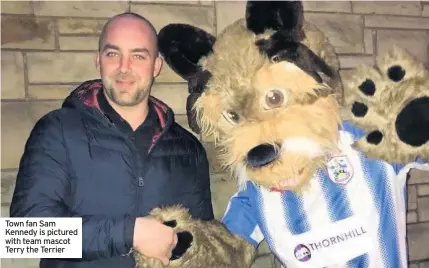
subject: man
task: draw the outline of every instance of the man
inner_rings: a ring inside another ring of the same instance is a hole
[[[208,161],[205,150],[195,137],[175,122],[173,112],[166,104],[150,95],[152,84],[162,67],[162,60],[158,55],[156,30],[148,21],[136,14],[124,13],[112,18],[106,25],[101,35],[99,49],[96,59],[96,66],[101,75],[101,80],[87,81],[74,90],[63,103],[62,107],[43,116],[37,123],[31,133],[21,160],[16,186],[10,210],[11,217],[83,217],[83,259],[42,259],[39,267],[134,267],[134,261],[129,252],[135,250],[149,257],[157,258],[168,264],[171,252],[177,242],[177,238],[172,228],[147,216],[148,212],[155,207],[180,204],[188,208],[194,217],[206,220],[213,219],[210,189]]]

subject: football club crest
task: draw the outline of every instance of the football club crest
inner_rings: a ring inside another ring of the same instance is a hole
[[[352,179],[353,175],[353,168],[350,162],[347,157],[348,156],[342,155],[338,155],[340,156],[330,156],[328,159],[327,165],[329,177],[334,183],[344,185],[346,184]]]

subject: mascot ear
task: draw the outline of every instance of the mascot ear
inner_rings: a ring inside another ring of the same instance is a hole
[[[269,29],[282,32],[295,33],[296,38],[303,38],[302,26],[303,24],[303,7],[301,1],[248,1],[246,7],[246,16],[247,28],[256,34],[260,34]]]
[[[215,41],[215,37],[203,30],[188,24],[169,24],[160,30],[158,35],[159,41],[159,49],[166,62],[179,76],[188,81],[201,70],[198,62],[202,57],[207,55],[212,52],[212,48]]]
[[[188,24],[169,24],[160,30],[158,35],[160,52],[171,69],[188,82],[188,87],[190,95],[187,98],[186,105],[188,124],[195,133],[200,134],[200,129],[196,120],[196,114],[193,108],[195,103],[203,91],[211,75],[208,71],[203,71],[198,63],[201,58],[208,55],[213,52],[213,48],[216,38],[209,33],[203,30]]]
[[[335,79],[335,72],[321,57],[317,55],[309,48],[301,42],[305,39],[305,34],[303,29],[304,19],[303,6],[301,1],[260,1],[254,2],[248,1],[246,8],[246,14],[247,28],[256,34],[264,33],[267,29],[274,32],[270,37],[257,40],[256,43],[261,52],[268,56],[274,62],[285,61],[292,62],[314,78],[319,83],[323,81],[327,82]]]

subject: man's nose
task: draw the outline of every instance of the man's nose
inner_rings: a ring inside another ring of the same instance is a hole
[[[120,71],[123,73],[127,73],[129,71],[131,62],[129,58],[127,57],[122,57],[120,63]]]

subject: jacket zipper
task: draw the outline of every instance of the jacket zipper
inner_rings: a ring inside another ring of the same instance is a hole
[[[137,205],[134,212],[134,215],[138,215],[138,213],[140,210],[140,187],[144,187],[144,182],[143,175],[141,172],[141,168],[139,162],[137,161],[141,160],[138,153],[137,149],[133,143],[119,131],[115,124],[110,121],[100,110],[96,109],[95,110],[100,114],[110,128],[111,127],[115,129],[115,130],[118,134],[119,135],[124,138],[126,144],[131,151],[133,155],[132,154],[133,168],[134,166],[133,172],[136,179],[137,177],[137,186],[138,184],[137,193]],[[147,171],[147,167],[146,169],[145,173]]]
[[[147,156],[147,164],[145,165],[145,169],[143,170],[141,174],[142,180],[148,171],[150,167],[150,163],[152,159],[151,156],[151,155],[155,148],[161,138],[165,133],[166,132],[166,128],[164,128],[161,132],[158,138],[149,148],[149,150]]]
[[[133,153],[134,157],[132,157],[134,166],[135,167],[134,172],[137,179],[137,205],[133,215],[137,215],[140,210],[140,202],[141,192],[140,188],[145,186],[144,177],[148,171],[150,167],[151,155],[156,146],[161,138],[165,133],[167,128],[162,129],[161,133],[155,143],[151,145],[150,149],[147,155],[147,163],[145,166],[144,170],[141,170],[141,164],[139,164],[141,160],[137,149],[133,143],[126,137],[125,137],[120,133],[115,124],[110,121],[100,110],[96,109],[101,115],[110,127],[113,127],[124,139],[126,143]]]

